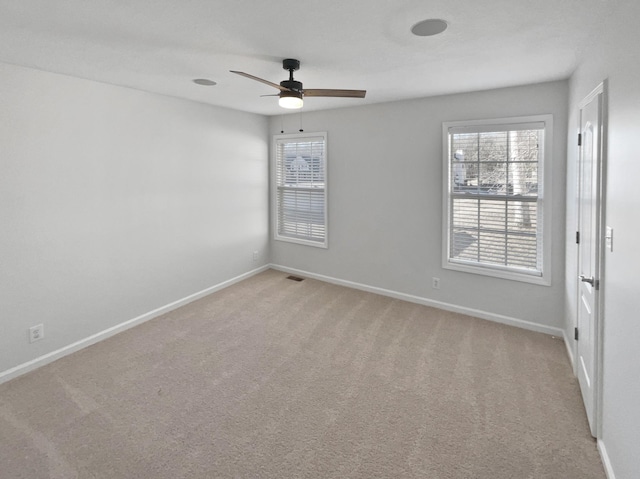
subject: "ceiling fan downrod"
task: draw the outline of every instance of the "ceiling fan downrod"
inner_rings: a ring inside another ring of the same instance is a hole
[[[298,92],[302,92],[303,88],[302,83],[295,80],[294,81],[293,72],[299,70],[300,66],[300,61],[295,59],[283,59],[283,69],[288,70],[289,72],[289,79],[280,82],[281,86],[290,90]]]

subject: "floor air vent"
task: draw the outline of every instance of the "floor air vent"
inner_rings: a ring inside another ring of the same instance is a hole
[[[304,278],[299,277],[291,275],[286,278],[287,279],[295,281],[300,282],[304,280]]]

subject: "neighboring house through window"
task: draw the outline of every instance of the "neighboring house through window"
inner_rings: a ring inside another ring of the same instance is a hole
[[[551,158],[552,115],[537,116],[479,121],[447,122],[443,124],[443,150],[445,154],[444,223],[443,228],[444,268],[548,285],[550,281],[550,182],[548,165]]]
[[[275,239],[320,247],[327,247],[326,169],[326,133],[302,133],[304,134],[274,135],[274,173],[273,204],[275,209],[274,220]]]

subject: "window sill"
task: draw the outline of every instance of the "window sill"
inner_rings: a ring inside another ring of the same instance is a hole
[[[326,241],[321,243],[319,242],[301,239],[283,236],[275,235],[273,240],[279,241],[298,244],[302,245],[315,247],[319,248],[328,249],[328,245]]]
[[[524,282],[544,286],[551,286],[551,281],[549,275],[538,276],[524,273],[520,273],[513,271],[509,271],[484,265],[480,266],[454,262],[450,262],[446,259],[442,265],[444,269],[452,270],[474,274],[493,277],[515,281]]]

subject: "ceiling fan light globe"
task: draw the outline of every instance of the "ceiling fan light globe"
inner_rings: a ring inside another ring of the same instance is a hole
[[[279,106],[288,109],[299,109],[303,107],[303,98],[296,96],[280,96],[279,101]]]

